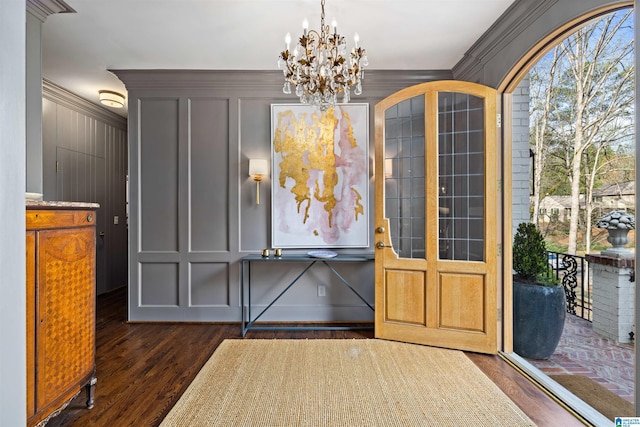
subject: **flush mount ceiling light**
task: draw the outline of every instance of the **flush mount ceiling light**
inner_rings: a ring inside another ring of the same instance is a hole
[[[295,85],[295,92],[301,103],[317,106],[323,111],[336,104],[338,94],[342,92],[342,102],[347,103],[350,99],[350,89],[354,86],[354,94],[358,95],[362,93],[363,66],[368,66],[368,61],[365,50],[358,46],[359,37],[357,32],[354,37],[355,44],[348,58],[345,39],[337,31],[337,22],[333,20],[331,26],[325,25],[325,0],[321,0],[322,13],[320,31],[308,30],[308,20],[303,20],[303,33],[293,51],[290,51],[291,36],[288,32],[285,38],[286,48],[280,55],[278,62],[279,68],[283,69],[285,80],[283,91],[286,95],[291,93],[291,85]]]
[[[116,92],[108,90],[99,90],[99,99],[102,104],[115,108],[124,108],[124,100],[125,102],[124,96]]]

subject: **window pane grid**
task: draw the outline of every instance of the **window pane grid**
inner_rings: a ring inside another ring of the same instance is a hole
[[[438,171],[439,183],[439,255],[441,259],[484,261],[484,103],[481,98],[459,93],[440,93],[438,101],[439,145]]]
[[[424,96],[419,96],[404,101],[388,109],[385,113],[385,216],[389,219],[391,242],[399,256],[405,258],[425,258],[425,192],[424,183],[425,179],[424,120]]]

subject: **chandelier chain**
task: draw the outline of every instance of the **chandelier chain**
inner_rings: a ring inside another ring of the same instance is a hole
[[[323,36],[324,36],[325,30],[325,0],[321,0],[321,31]]]

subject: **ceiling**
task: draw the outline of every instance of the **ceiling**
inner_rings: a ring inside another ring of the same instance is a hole
[[[43,77],[84,98],[98,104],[98,90],[107,89],[126,94],[124,84],[108,69],[190,69],[213,70],[277,70],[277,57],[284,46],[284,36],[289,31],[295,41],[302,31],[302,20],[307,17],[310,29],[319,29],[321,6],[318,0],[63,0],[76,12],[50,15],[42,26],[42,65]],[[339,33],[346,37],[349,50],[353,45],[353,34],[358,32],[369,59],[368,69],[421,70],[451,69],[474,43],[515,0],[327,0],[325,5],[326,25],[336,18]],[[126,108],[113,111],[126,117]]]

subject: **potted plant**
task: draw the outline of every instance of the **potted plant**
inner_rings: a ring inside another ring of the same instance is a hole
[[[542,235],[536,226],[531,223],[520,223],[517,229],[513,245],[513,268],[515,272],[513,279],[513,342],[514,352],[523,357],[535,359],[548,359],[557,347],[563,331],[566,313],[566,298],[564,289],[550,269],[545,242]]]

